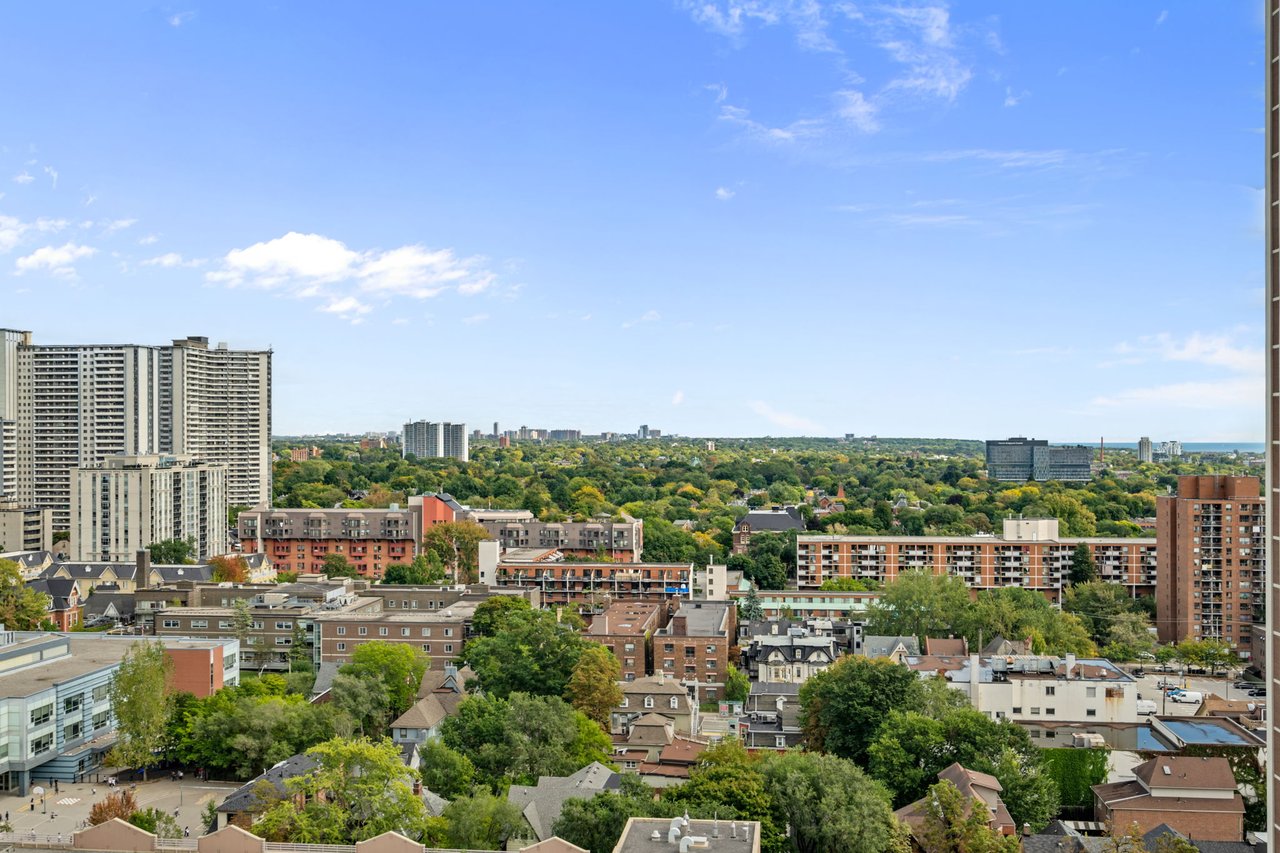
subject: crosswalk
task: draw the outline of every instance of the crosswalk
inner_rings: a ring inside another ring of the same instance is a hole
[[[77,803],[81,801],[81,798],[77,797],[67,797],[57,801],[57,805],[72,805]]]

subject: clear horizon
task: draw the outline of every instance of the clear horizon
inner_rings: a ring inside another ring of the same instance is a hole
[[[624,6],[495,4],[269,7],[243,2],[166,6],[128,0],[113,5],[54,2],[0,8],[0,71],[11,81],[0,140],[0,326],[32,330],[37,343],[162,343],[188,334],[274,352],[274,424],[279,434],[392,430],[413,419],[622,432],[643,424],[684,435],[909,435],[913,433],[1050,436],[1110,433],[1207,442],[1258,442],[1263,430],[1262,17],[1257,4],[955,4],[907,1],[870,7],[766,0],[670,0]]]

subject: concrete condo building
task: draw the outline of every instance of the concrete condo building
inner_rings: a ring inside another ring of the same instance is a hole
[[[1137,454],[1139,463],[1151,463],[1154,457],[1153,452],[1153,447],[1150,437],[1144,436],[1139,439]]]
[[[1253,622],[1265,618],[1263,544],[1264,504],[1257,477],[1180,476],[1176,496],[1157,498],[1157,626],[1160,641],[1166,643],[1189,639],[1221,639],[1233,645],[1243,659],[1251,658]]]
[[[1028,439],[1024,437],[1014,437],[1004,440],[987,440],[986,445],[986,465],[989,479],[1018,482],[1050,480],[1088,482],[1092,477],[1091,467],[1093,454],[1092,448],[1080,445],[1072,446],[1050,446],[1046,440]]]
[[[0,498],[0,553],[15,552],[32,552],[49,550],[52,546],[53,524],[51,510],[19,506],[15,501],[10,501]]]
[[[75,469],[71,508],[75,526],[70,539],[74,561],[126,561],[150,544],[169,539],[191,540],[195,543],[196,558],[202,560],[228,551],[226,530],[227,500],[226,469],[220,464],[200,463],[186,456],[109,456],[102,464]]]
[[[53,509],[55,529],[70,529],[73,470],[102,463],[107,457],[120,455],[181,454],[225,466],[229,503],[250,506],[269,500],[271,475],[271,351],[228,350],[224,343],[210,350],[207,338],[191,337],[173,341],[172,346],[118,345],[35,345],[30,332],[0,329],[0,497],[15,497],[22,505]]]
[[[460,423],[417,421],[404,424],[402,443],[402,455],[406,458],[412,455],[419,458],[451,458],[466,462],[469,458],[469,437],[466,431],[466,424]]]

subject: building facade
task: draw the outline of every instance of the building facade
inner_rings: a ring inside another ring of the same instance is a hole
[[[199,462],[187,456],[110,456],[98,465],[75,468],[71,504],[74,527],[71,538],[72,559],[79,561],[123,561],[133,558],[137,552],[156,542],[173,539],[193,542],[196,558],[202,560],[227,552],[227,471],[223,465]]]
[[[1252,625],[1265,619],[1265,504],[1257,477],[1180,476],[1176,495],[1157,498],[1158,583],[1157,588],[1157,625],[1160,642],[1174,642],[1186,639],[1221,639],[1232,645],[1244,660],[1252,657]]]
[[[0,553],[13,552],[30,552],[45,551],[52,548],[53,524],[53,510],[22,506],[16,502],[0,499]]]
[[[1093,555],[1101,580],[1122,585],[1134,596],[1156,593],[1158,539],[1134,538],[1059,538],[1057,519],[1005,519],[1002,536],[975,536],[949,537],[802,535],[797,538],[798,587],[802,590],[819,588],[826,579],[849,578],[885,583],[894,580],[900,572],[915,569],[960,577],[974,590],[1020,587],[1038,590],[1057,603],[1077,545],[1084,543]]]
[[[653,640],[654,671],[692,686],[700,692],[695,701],[713,701],[723,695],[723,686],[731,659],[730,650],[736,639],[736,606],[730,602],[685,601],[671,618],[667,625],[655,632]]]
[[[590,558],[600,556],[611,562],[637,563],[641,560],[643,549],[643,521],[635,519],[616,520],[603,518],[587,522],[545,522],[534,520],[490,519],[477,512],[474,518],[505,549],[530,548],[554,549],[567,556]]]
[[[629,683],[652,673],[652,638],[655,631],[665,623],[666,607],[661,603],[644,601],[616,601],[594,617],[586,633],[589,639],[610,649],[621,666],[621,680]]]
[[[987,440],[986,445],[986,460],[988,479],[1019,482],[1052,480],[1086,482],[1092,478],[1092,449],[1085,446],[1050,446],[1047,441],[1020,437],[1014,437],[1004,440]]]
[[[477,605],[477,601],[460,601],[444,609],[410,612],[384,610],[380,607],[353,612],[323,613],[316,616],[315,625],[318,662],[348,663],[357,647],[369,642],[391,642],[409,645],[439,661],[451,662],[461,654],[468,630]]]
[[[210,350],[206,338],[185,338],[168,346],[122,345],[36,345],[28,331],[0,330],[0,488],[23,504],[53,510],[55,529],[70,529],[74,468],[101,464],[109,456],[163,453],[190,456],[227,467],[228,497],[233,504],[249,506],[268,500],[271,492],[270,411],[271,387],[271,352],[228,350],[224,344]]]
[[[382,577],[388,565],[395,563],[408,563],[413,560],[421,532],[420,514],[412,509],[271,509],[264,505],[238,514],[237,526],[242,552],[266,554],[278,571],[317,573],[323,572],[325,558],[331,554],[341,555],[362,577],[377,579]]]
[[[1265,362],[1266,388],[1265,407],[1266,429],[1266,561],[1264,581],[1265,599],[1265,679],[1270,688],[1265,701],[1268,721],[1267,746],[1269,781],[1267,788],[1267,845],[1270,850],[1280,849],[1280,762],[1275,761],[1276,749],[1280,742],[1280,718],[1277,706],[1277,664],[1280,660],[1280,493],[1280,0],[1265,0],[1265,51],[1263,67],[1265,76],[1265,112],[1263,119],[1265,138],[1265,323],[1266,333]]]
[[[1153,443],[1149,437],[1144,436],[1139,439],[1137,451],[1139,463],[1152,463],[1154,459]]]

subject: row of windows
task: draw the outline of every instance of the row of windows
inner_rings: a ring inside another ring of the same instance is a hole
[[[420,628],[420,636],[425,637],[432,637],[432,628],[428,627]],[[407,627],[402,627],[399,634],[402,638],[411,636],[411,629]],[[448,637],[454,637],[454,627],[443,628],[443,636]],[[336,629],[336,635],[341,636],[347,636],[347,628],[339,625]],[[364,626],[359,626],[356,633],[360,636],[364,636],[368,635],[368,628]],[[386,627],[379,627],[378,632],[378,636],[389,636],[389,629]]]
[[[677,709],[680,707],[680,697],[676,695],[669,696],[669,709]],[[655,707],[655,701],[653,696],[645,696],[642,703],[644,708],[651,709]],[[630,697],[624,696],[620,706],[622,708],[630,708]]]
[[[443,644],[443,653],[454,653],[454,643]],[[337,652],[343,652],[347,650],[347,644],[344,642],[337,642],[335,647]],[[422,644],[421,648],[423,652],[432,653],[432,648],[431,644]]]

